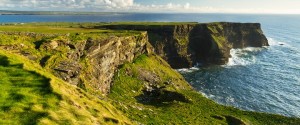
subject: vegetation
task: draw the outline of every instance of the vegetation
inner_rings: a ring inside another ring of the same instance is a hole
[[[109,100],[101,100],[95,96],[89,94],[84,91],[61,80],[42,68],[37,64],[19,55],[0,50],[0,78],[1,76],[0,85],[1,90],[0,97],[0,124],[74,124],[105,124],[126,123],[130,124],[131,122],[112,106]]]
[[[172,70],[166,62],[154,55],[142,55],[132,63],[129,63],[122,66],[115,77],[114,84],[111,94],[108,96],[115,101],[114,104],[118,109],[122,111],[131,119],[143,124],[221,124],[237,124],[239,123],[260,125],[282,124],[295,125],[300,124],[300,119],[294,118],[289,118],[277,115],[273,115],[264,113],[259,113],[239,110],[235,108],[219,105],[196,92],[191,90],[189,86],[176,71]],[[159,86],[163,86],[159,94],[149,96],[144,92],[149,83],[148,83],[140,77],[140,69],[145,72],[151,72],[158,75],[158,77],[163,79],[158,82]],[[170,84],[162,84],[167,82],[168,80]]]
[[[69,59],[68,53],[81,44],[89,39],[100,40],[108,39],[112,36],[138,36],[141,31],[119,30],[99,29],[93,28],[113,24],[117,26],[125,24],[132,25],[136,23],[130,22],[114,23],[40,23],[18,24],[7,24],[0,27],[0,124],[84,124],[182,124],[272,124],[283,124],[296,125],[300,124],[300,119],[294,118],[290,118],[271,114],[242,111],[232,107],[224,106],[215,103],[193,90],[180,74],[171,68],[168,63],[156,55],[141,55],[133,61],[120,66],[114,77],[111,92],[107,98],[91,91],[87,88],[74,86],[53,75],[51,68],[58,62]],[[220,34],[221,26],[216,23],[209,28],[214,35],[213,39],[219,44],[224,41]],[[163,25],[178,25],[183,23],[155,23],[142,22],[137,23],[141,28],[143,25],[160,27]],[[86,58],[79,61],[87,71],[91,67]],[[182,44],[188,40],[188,37],[183,37],[175,36],[179,43]],[[162,39],[162,36],[149,33],[150,38],[158,41]],[[69,46],[58,46],[65,44]]]
[[[78,12],[62,11],[18,11],[4,10],[0,10],[0,14],[5,15],[105,15],[116,14],[112,12]]]
[[[223,28],[222,24],[218,23],[213,23],[208,25],[208,29],[212,32],[211,35],[216,44],[217,44],[218,48],[222,48],[225,46],[223,45],[227,45],[224,43],[227,43],[226,39],[223,35],[225,34],[222,34]]]
[[[26,26],[19,28],[16,26],[2,26],[0,30],[2,30],[0,42],[0,90],[0,124],[84,124],[132,124],[131,121],[111,105],[111,101],[106,98],[98,98],[101,96],[93,95],[56,77],[49,71],[49,67],[59,60],[66,59],[66,48],[61,48],[59,47],[55,50],[48,50],[46,46],[53,41],[70,42],[75,44],[80,42],[89,38],[98,39],[103,39],[107,38],[111,35],[125,35],[120,31],[106,33],[108,34],[98,35],[100,31],[107,32],[102,30],[78,28],[71,29],[67,28],[56,29],[52,29],[52,27],[37,27]],[[42,67],[41,68],[40,61],[46,55],[50,56],[49,62]],[[60,30],[61,35],[55,34],[56,30]],[[131,36],[136,33],[130,32]],[[63,35],[69,33],[71,35]]]
[[[177,25],[192,24],[197,24],[197,22],[113,22],[109,23],[106,23],[106,25],[125,25],[140,26],[138,25],[143,26],[169,26],[167,25],[172,26]]]

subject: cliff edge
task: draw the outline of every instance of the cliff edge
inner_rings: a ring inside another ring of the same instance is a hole
[[[160,55],[164,59],[174,68],[188,68],[193,66],[199,63],[206,65],[213,64],[223,64],[227,63],[230,56],[230,49],[235,48],[253,47],[257,47],[268,46],[268,42],[263,32],[259,23],[235,23],[221,22],[219,23],[206,23],[200,24],[196,23],[172,24],[163,24],[153,23],[140,25],[138,24],[130,25],[132,24],[111,24],[97,27],[100,28],[129,30],[147,31],[149,36],[149,41],[155,49],[156,54]]]
[[[200,24],[196,23],[108,23],[37,23],[32,24],[0,26],[0,74],[1,78],[0,87],[2,91],[0,98],[0,124],[121,124],[219,124],[274,125],[279,124],[300,125],[300,118],[291,118],[273,114],[244,111],[232,107],[220,105],[206,98],[192,88],[186,81],[182,75],[172,68],[185,67],[191,67],[197,63],[216,64],[223,64],[228,60],[230,48],[241,48],[251,46],[258,47],[268,45],[267,41],[262,33],[259,24],[217,23]]]

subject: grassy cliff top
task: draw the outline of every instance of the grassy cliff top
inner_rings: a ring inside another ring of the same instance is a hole
[[[197,24],[195,23],[156,23],[140,22],[136,23],[130,22],[114,23],[44,23],[12,24],[0,26],[0,120],[0,124],[110,124],[243,124],[300,124],[300,119],[269,114],[244,111],[231,107],[220,105],[206,98],[194,90],[190,86],[179,73],[174,70],[160,57],[156,55],[144,55],[140,56],[133,61],[120,66],[113,80],[114,82],[111,92],[107,97],[86,91],[76,86],[72,85],[53,75],[46,67],[42,67],[40,62],[46,57],[50,55],[54,57],[49,59],[51,64],[61,60],[67,59],[66,54],[72,48],[68,47],[58,46],[60,44],[74,44],[74,46],[78,46],[91,37],[95,40],[102,40],[108,36],[128,36],[142,33],[138,31],[94,29],[95,26],[112,25],[143,25],[152,26],[188,24]],[[42,36],[30,35],[30,33],[45,34],[55,34],[55,36]],[[217,33],[218,25],[210,28],[211,32]],[[32,60],[28,60],[27,54],[37,56]],[[56,49],[46,49],[53,47],[52,43],[58,43]]]
[[[6,24],[0,25],[0,33],[7,32],[26,32],[48,34],[65,34],[84,33],[96,33],[99,35],[103,35],[109,36],[107,35],[116,36],[123,36],[137,34],[141,33],[137,31],[115,30],[103,29],[98,29],[94,28],[95,26],[100,25],[105,25],[102,23],[70,23],[58,22],[55,22],[51,23],[37,23],[15,24],[9,23],[11,24]]]

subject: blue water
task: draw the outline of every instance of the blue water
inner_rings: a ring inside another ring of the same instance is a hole
[[[266,112],[280,114],[288,116],[300,117],[300,15],[250,15],[228,14],[143,14],[137,13],[135,14],[92,15],[74,15],[70,16],[66,15],[0,15],[0,23],[17,22],[21,23],[32,22],[103,22],[126,21],[166,21],[205,22],[216,22],[220,21],[233,22],[257,22],[262,24],[262,28],[270,43],[270,47],[237,49],[231,50],[232,57],[227,65],[220,66],[200,67],[196,68],[179,70],[189,82],[193,86],[200,92],[207,97],[221,104],[233,106],[246,110]]]

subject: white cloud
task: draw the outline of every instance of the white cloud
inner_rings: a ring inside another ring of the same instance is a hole
[[[190,3],[186,3],[184,6],[185,9],[189,9],[190,7]]]
[[[0,8],[6,10],[4,9],[13,10],[48,10],[53,11],[51,10],[60,11],[110,11],[133,12],[137,11],[142,12],[156,12],[175,11],[175,12],[179,11],[183,9],[187,10],[190,8],[190,4],[186,3],[185,5],[170,3],[163,5],[156,4],[148,5],[143,5],[135,3],[134,0],[0,0]]]
[[[126,7],[131,6],[135,3],[134,2],[133,0],[105,0],[106,2],[106,4],[107,2],[109,6],[110,5],[114,7]]]
[[[111,8],[127,8],[134,5],[134,0],[0,0],[0,8],[3,9],[7,9],[12,10],[10,9],[27,10],[73,10],[82,11],[95,10],[102,11],[107,10],[105,11],[113,10],[115,10]]]
[[[108,11],[115,12],[113,11],[124,12],[185,12],[192,13],[190,12],[213,13],[300,13],[300,9],[284,9],[286,10],[278,9],[274,10],[270,9],[262,8],[264,9],[258,8],[248,8],[244,9],[228,8],[221,8],[209,7],[201,6],[203,7],[194,6],[189,3],[181,4],[172,3],[164,4],[152,4],[150,5],[138,4],[133,0],[0,0],[0,10],[36,10],[59,11]]]

